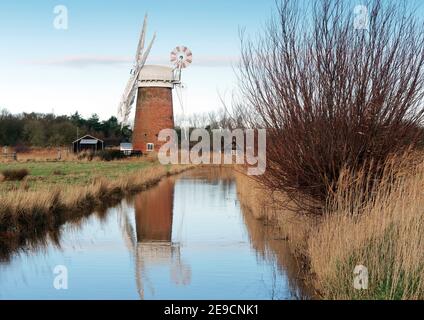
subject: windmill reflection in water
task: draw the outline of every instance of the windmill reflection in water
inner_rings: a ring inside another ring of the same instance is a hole
[[[191,281],[191,270],[189,266],[182,261],[180,251],[180,244],[172,241],[173,204],[174,200],[174,179],[165,179],[156,186],[137,195],[134,200],[135,214],[135,228],[124,205],[121,207],[120,224],[127,248],[132,252],[135,263],[135,274],[137,289],[141,299],[145,298],[146,286],[151,295],[155,295],[155,290],[154,285],[149,278],[149,269],[153,268],[169,266],[170,277],[176,285],[188,285]]]

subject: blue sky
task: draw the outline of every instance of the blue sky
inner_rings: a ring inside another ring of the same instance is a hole
[[[176,45],[186,45],[193,51],[194,64],[183,73],[183,81],[186,87],[183,91],[184,108],[187,113],[204,112],[222,107],[218,94],[230,99],[231,93],[236,86],[236,79],[233,68],[239,56],[239,28],[245,28],[248,34],[258,33],[272,13],[275,5],[274,0],[187,0],[181,1],[155,0],[21,0],[19,1],[0,1],[0,38],[2,42],[0,53],[0,108],[6,108],[13,113],[26,112],[53,112],[57,114],[70,114],[77,111],[86,117],[96,112],[102,120],[116,114],[119,101],[129,75],[144,15],[149,13],[148,40],[156,30],[157,38],[147,63],[169,65],[169,53]],[[55,30],[53,23],[56,16],[53,11],[57,5],[64,5],[68,8],[69,30]],[[407,0],[410,5],[421,5],[419,12],[423,13],[423,0]],[[176,115],[182,111],[176,96],[174,107]],[[357,0],[351,0],[354,5]]]
[[[274,0],[249,1],[235,0],[188,0],[180,1],[158,0],[107,0],[71,0],[67,1],[34,0],[0,1],[0,38],[2,42],[0,53],[0,108],[6,108],[13,113],[24,112],[53,112],[57,114],[70,114],[77,111],[86,116],[96,113],[103,119],[116,114],[119,101],[130,71],[144,14],[149,13],[148,40],[156,30],[157,38],[147,63],[168,65],[170,51],[177,45],[186,45],[192,50],[194,61],[192,66],[183,73],[183,81],[187,86],[183,91],[185,109],[188,113],[209,111],[221,107],[218,93],[229,96],[236,83],[233,66],[239,55],[239,27],[245,27],[248,33],[256,33],[270,16],[274,5]],[[56,5],[64,5],[68,8],[69,30],[55,30],[53,23],[56,16],[53,11]],[[179,101],[175,99],[175,112],[180,113]]]

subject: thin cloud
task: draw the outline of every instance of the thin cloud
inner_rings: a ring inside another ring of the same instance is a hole
[[[127,57],[99,56],[69,56],[67,57],[52,59],[44,59],[29,61],[25,61],[26,64],[42,66],[60,67],[79,68],[83,68],[99,66],[119,66],[133,64],[133,58]],[[231,67],[238,61],[238,57],[232,56],[194,56],[193,66],[206,67]],[[147,64],[153,64],[168,65],[170,64],[169,60],[162,58],[153,56],[148,58]]]
[[[82,68],[97,66],[105,66],[124,65],[128,64],[132,62],[130,58],[124,57],[118,57],[96,56],[71,56],[67,57],[53,59],[42,59],[38,60],[28,61],[26,63],[31,65],[59,67]]]
[[[234,64],[238,62],[239,58],[235,56],[199,56],[193,55],[193,61],[192,66],[207,67],[230,67],[234,65]],[[170,65],[169,60],[161,58],[156,57],[152,57],[148,59],[147,63],[152,64],[157,64]]]

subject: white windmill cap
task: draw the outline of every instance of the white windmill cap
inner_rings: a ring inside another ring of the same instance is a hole
[[[174,81],[174,77],[173,70],[171,67],[156,65],[144,65],[140,72],[139,78],[139,82],[138,87],[160,87],[173,88]]]

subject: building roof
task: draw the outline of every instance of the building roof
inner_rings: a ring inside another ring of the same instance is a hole
[[[75,143],[81,141],[82,144],[94,144],[96,143],[90,141],[95,140],[97,144],[98,141],[103,142],[103,140],[102,140],[90,135],[86,135],[72,142]]]
[[[121,150],[123,149],[128,150],[132,150],[133,148],[133,147],[132,143],[121,143],[120,146]]]
[[[139,79],[138,87],[162,87],[173,88],[174,84],[174,76],[173,69],[167,66],[151,65],[144,65],[140,72]]]
[[[89,144],[94,145],[98,143],[100,141],[96,139],[82,139],[78,142],[81,144]]]

